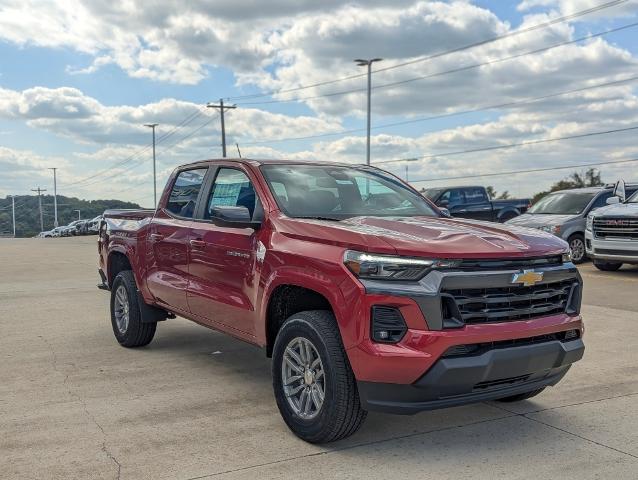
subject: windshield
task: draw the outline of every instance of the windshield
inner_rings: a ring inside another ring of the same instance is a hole
[[[424,196],[431,200],[433,200],[444,190],[441,188],[432,188],[428,189],[424,189],[422,192]]]
[[[637,190],[634,194],[627,199],[626,203],[638,203],[638,192]]]
[[[570,214],[575,215],[580,214],[597,194],[597,192],[557,192],[546,196],[541,199],[528,210],[528,213],[537,214]]]
[[[272,193],[282,211],[290,217],[319,217],[338,220],[358,216],[439,216],[438,212],[422,197],[393,177],[375,169],[325,165],[263,165],[261,169]]]

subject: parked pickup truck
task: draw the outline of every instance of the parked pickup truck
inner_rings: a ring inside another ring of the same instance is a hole
[[[586,227],[586,245],[587,253],[593,260],[594,265],[599,269],[605,271],[614,271],[620,269],[624,263],[633,264],[638,264],[638,190],[630,198],[620,204],[618,196],[610,197],[607,201],[610,205],[596,210],[588,215]]]
[[[516,401],[529,398],[560,381],[584,350],[580,309],[583,282],[570,258],[567,242],[545,232],[447,217],[417,191],[394,176],[376,168],[338,164],[223,159],[198,162],[175,169],[155,210],[106,211],[98,239],[101,288],[110,290],[111,323],[116,340],[125,347],[140,347],[151,343],[158,322],[178,315],[264,348],[272,360],[273,393],[284,421],[295,434],[308,442],[328,442],[354,434],[370,410],[403,414],[488,400]]]
[[[439,207],[447,209],[453,217],[465,218],[502,223],[524,213],[531,205],[531,199],[521,199],[491,200],[484,186],[461,186],[459,187],[449,187],[425,189],[424,195]]]

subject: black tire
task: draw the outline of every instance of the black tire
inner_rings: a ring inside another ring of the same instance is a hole
[[[568,241],[572,255],[572,262],[575,264],[580,264],[584,262],[587,258],[585,246],[585,240],[583,234],[574,234],[569,237]]]
[[[275,399],[283,419],[292,432],[305,441],[312,443],[323,443],[335,441],[349,436],[356,432],[365,420],[367,413],[361,406],[355,379],[343,346],[335,317],[331,312],[318,310],[296,313],[286,320],[278,333],[273,350],[272,374]],[[322,405],[313,419],[304,419],[294,411],[285,394],[282,378],[282,368],[286,347],[300,337],[305,340],[309,340],[321,359],[324,375],[325,394]]]
[[[598,269],[602,271],[609,271],[607,272],[615,271],[619,270],[622,266],[623,264],[620,262],[609,262],[597,260],[594,260],[594,266]]]
[[[500,223],[504,223],[518,216],[519,215],[513,212],[509,212],[502,215],[499,220]]]
[[[545,387],[539,389],[528,392],[523,393],[502,398],[496,401],[508,403],[521,401],[529,399],[538,395],[545,390]]]
[[[119,273],[113,282],[111,290],[111,299],[110,303],[112,328],[115,336],[120,345],[128,348],[145,346],[149,344],[153,338],[156,330],[156,322],[146,323],[142,323],[142,317],[138,297],[138,292],[133,274],[131,270],[126,270]],[[125,293],[128,304],[128,320],[125,327],[118,326],[118,321],[116,317],[116,305],[118,292]]]

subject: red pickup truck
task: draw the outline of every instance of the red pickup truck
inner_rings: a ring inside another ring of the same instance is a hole
[[[264,348],[271,360],[274,395],[283,418],[293,432],[308,442],[328,442],[349,436],[359,428],[369,411],[408,413],[487,400],[515,401],[529,398],[561,380],[572,364],[583,356],[583,325],[580,313],[582,281],[563,240],[542,231],[450,218],[410,186],[389,173],[372,167],[337,164],[223,159],[198,162],[177,168],[170,178],[156,210],[106,211],[98,239],[101,287],[111,291],[111,321],[116,340],[125,347],[141,347],[151,342],[158,322],[178,315]]]

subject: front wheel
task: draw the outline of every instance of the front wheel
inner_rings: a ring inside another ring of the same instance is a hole
[[[575,234],[569,237],[568,241],[571,252],[572,260],[574,264],[579,264],[584,262],[586,258],[585,241],[583,235]]]
[[[615,271],[619,270],[622,266],[623,264],[620,262],[608,262],[604,261],[594,260],[594,266],[598,269],[602,271]]]
[[[137,347],[144,346],[150,343],[154,336],[156,329],[156,322],[143,323],[140,308],[136,285],[132,271],[127,270],[121,272],[116,276],[111,289],[111,321],[114,334],[118,342],[125,347]]]
[[[273,350],[272,372],[274,393],[279,410],[288,427],[300,438],[311,443],[321,443],[335,441],[351,435],[361,426],[367,414],[361,407],[355,379],[342,344],[337,323],[332,313],[327,311],[307,311],[292,315],[281,328],[277,336]]]

